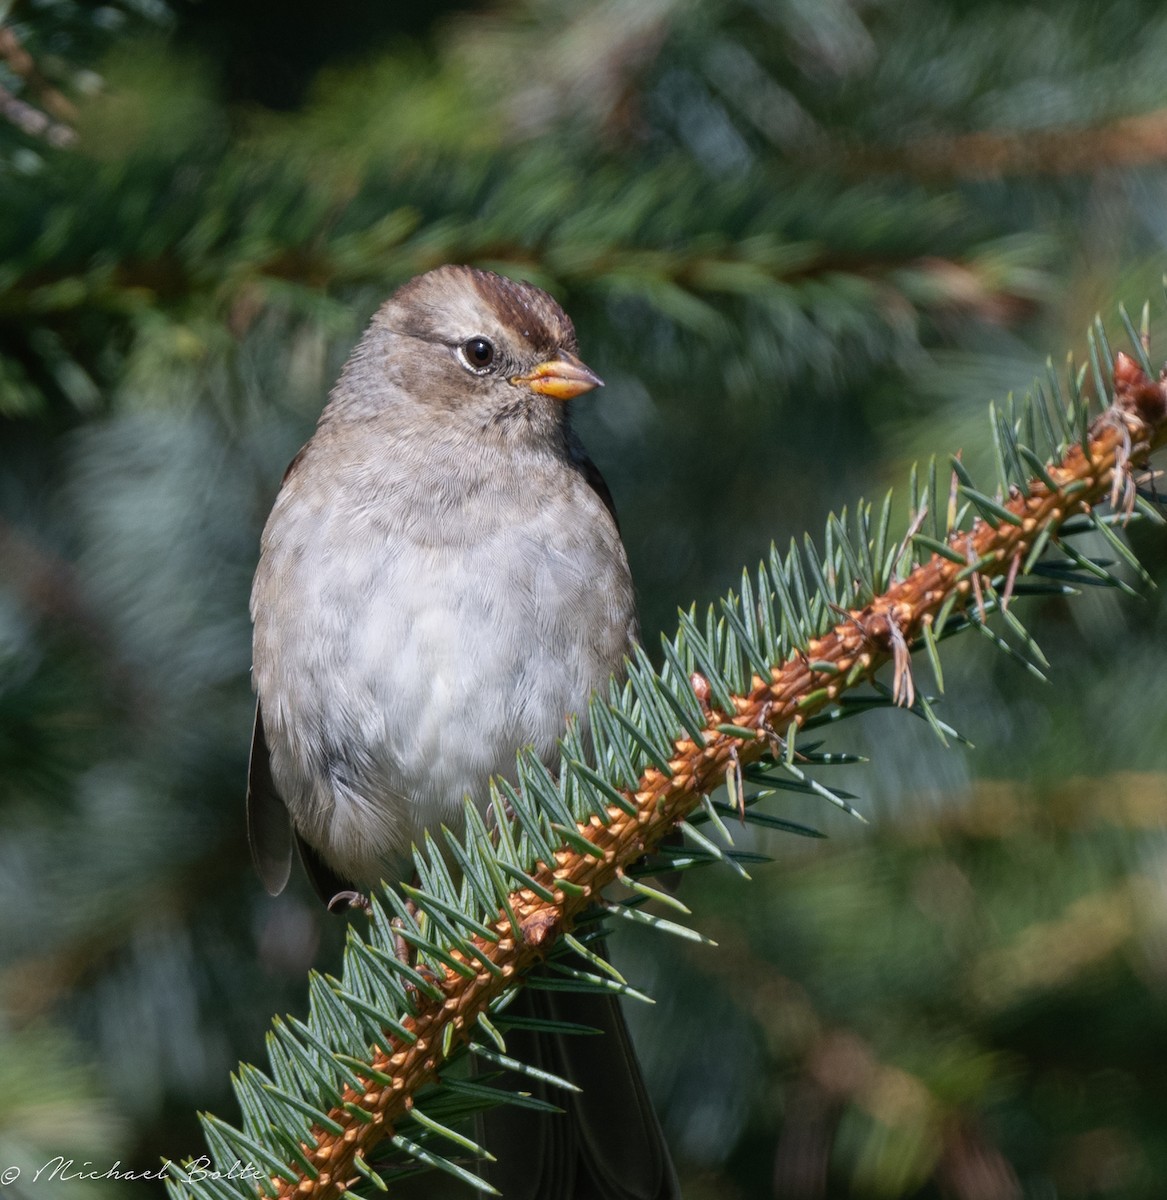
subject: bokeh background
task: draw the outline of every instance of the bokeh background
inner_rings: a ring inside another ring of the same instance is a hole
[[[1152,299],[1152,327],[1163,327],[1167,232],[1167,14],[1155,0],[509,0],[289,5],[266,0],[0,0],[0,1165],[25,1168],[9,1192],[42,1200],[143,1195],[155,1185],[31,1179],[54,1154],[142,1168],[200,1151],[196,1110],[233,1117],[229,1070],[259,1055],[272,1013],[304,1011],[308,967],[336,964],[342,924],[319,912],[301,881],[277,901],[264,896],[248,865],[241,814],[250,725],[248,590],[261,527],[285,464],[308,433],[342,361],[377,303],[411,274],[450,260],[492,267],[548,286],[575,317],[585,357],[609,385],[579,404],[578,424],[619,503],[650,648],[681,605],[712,600],[777,541],[821,530],[829,510],[904,484],[909,462],[934,453],[990,462],[987,405],[1084,350],[1087,324]],[[821,804],[783,802],[776,811],[818,825],[828,839],[746,838],[776,859],[746,883],[714,870],[689,876],[685,897],[720,950],[625,936],[617,958],[659,1002],[630,1014],[690,1198],[1161,1197],[1167,1177],[1167,614],[1157,591],[1027,602],[1024,613],[1051,659],[1050,687],[971,634],[949,648],[942,715],[974,744],[946,748],[913,716],[881,712],[841,726],[830,745],[872,758],[828,779],[857,793],[867,826]],[[1153,576],[1167,575],[1164,533],[1148,527],[1130,533]]]

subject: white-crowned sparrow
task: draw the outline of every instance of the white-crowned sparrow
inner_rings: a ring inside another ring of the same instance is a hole
[[[464,796],[485,806],[491,776],[513,776],[516,751],[529,744],[552,767],[569,713],[585,719],[589,694],[605,688],[637,636],[632,582],[607,489],[569,427],[566,402],[602,382],[579,360],[573,324],[554,300],[536,287],[470,268],[445,266],[411,280],[380,309],[347,363],[311,439],[292,462],[267,524],[252,595],[257,711],[248,800],[249,834],[254,861],[268,892],[279,893],[288,879],[294,843],[321,898],[408,878],[411,846],[444,823],[457,829]],[[489,1178],[507,1195],[542,1200],[659,1200],[676,1195],[676,1180],[615,1003],[600,997],[537,992],[519,998],[607,1030],[605,1037],[541,1037],[525,1050],[585,1087],[562,1116],[501,1116],[490,1148],[501,1160]]]

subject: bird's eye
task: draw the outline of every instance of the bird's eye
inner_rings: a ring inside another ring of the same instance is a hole
[[[487,339],[483,337],[475,337],[468,340],[459,347],[459,354],[464,364],[467,368],[476,373],[486,373],[495,362],[496,353],[494,345]]]

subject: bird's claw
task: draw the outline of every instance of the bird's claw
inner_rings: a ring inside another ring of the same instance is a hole
[[[372,906],[369,897],[357,890],[347,889],[336,893],[327,904],[328,911],[334,913],[353,908],[360,909],[367,915],[371,914]]]

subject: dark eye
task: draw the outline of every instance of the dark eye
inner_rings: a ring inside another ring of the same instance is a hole
[[[471,370],[477,373],[483,373],[489,370],[495,360],[496,354],[493,344],[487,339],[483,337],[475,337],[466,341],[458,350],[465,365]]]

